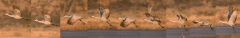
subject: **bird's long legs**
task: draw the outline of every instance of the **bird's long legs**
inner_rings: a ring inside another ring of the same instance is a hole
[[[210,26],[211,30],[214,30],[211,24]]]
[[[111,26],[112,26],[107,20],[106,22]]]
[[[85,25],[85,21],[84,23],[80,18],[79,21],[84,25]]]
[[[235,29],[232,25],[233,31],[233,33],[236,33]]]
[[[158,25],[159,25],[163,28],[164,28],[159,22]]]
[[[185,29],[185,31],[189,31],[188,30],[185,25],[183,25]]]
[[[135,23],[137,22],[133,22],[133,23],[136,27],[140,27]]]

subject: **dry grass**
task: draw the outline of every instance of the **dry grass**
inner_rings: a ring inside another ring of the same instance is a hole
[[[191,23],[192,20],[209,21],[214,25],[221,24],[216,21],[222,20],[226,20],[226,17],[228,6],[234,6],[238,8],[239,8],[239,3],[235,1],[239,1],[237,0],[229,0],[231,1],[225,0],[204,0],[206,1],[201,0],[197,0],[193,1],[189,0],[137,0],[139,1],[133,0],[108,0],[104,1],[92,0],[78,0],[72,1],[64,0],[58,1],[54,0],[48,1],[44,0],[40,1],[39,0],[35,0],[30,2],[32,7],[30,8],[26,6],[29,6],[24,4],[26,3],[19,3],[20,7],[21,10],[25,10],[22,12],[26,12],[26,15],[29,14],[29,9],[37,9],[35,10],[31,10],[31,19],[40,19],[41,15],[38,15],[41,10],[48,10],[48,11],[54,19],[55,18],[59,18],[61,19],[56,19],[52,21],[56,24],[57,24],[61,25],[61,29],[64,30],[79,30],[98,29],[109,29],[126,30],[130,29],[135,30],[155,30],[164,29],[162,28],[158,28],[161,27],[156,24],[152,24],[142,20],[144,18],[146,18],[146,16],[142,13],[147,12],[147,3],[149,2],[154,3],[152,11],[151,15],[152,14],[159,15],[161,19],[163,21],[162,25],[168,28],[183,28],[177,23],[170,22],[167,20],[175,20],[177,19],[176,14],[181,14],[186,17],[188,18],[188,20],[186,24],[188,27],[195,26],[193,27],[197,26]],[[109,26],[105,23],[96,19],[89,17],[92,16],[99,16],[97,12],[98,12],[98,3],[99,3],[104,6],[109,7],[111,14],[109,20],[111,20],[110,23],[111,23],[115,26],[111,27]],[[116,17],[125,17],[123,16],[127,16],[137,19],[137,25],[141,25],[140,26],[139,28],[134,27],[134,25],[130,25],[129,27],[125,28],[123,28],[119,26],[120,22],[120,20],[117,20]],[[84,17],[83,21],[86,22],[86,25],[82,25],[78,20],[74,25],[70,25],[66,24],[67,18],[63,18],[63,15],[68,15],[72,13],[78,13],[83,17]],[[2,7],[1,12],[4,12],[9,13],[11,9],[9,9],[11,5],[9,1],[5,1],[5,0],[0,3],[1,6],[0,7]],[[4,15],[4,13],[0,13],[1,14],[0,16],[2,20],[3,20],[8,17],[3,17]],[[238,21],[235,23],[239,24],[240,22]],[[81,11],[86,10],[88,11],[83,12]],[[34,24],[39,24],[37,23],[31,23]],[[25,17],[30,18],[30,17],[25,16]],[[38,25],[34,25],[32,26],[36,26]],[[21,24],[22,22],[18,23]],[[70,4],[74,3],[73,4],[73,5]],[[220,4],[223,3],[225,4]],[[11,1],[13,0],[9,0]],[[61,8],[61,12],[60,10]]]
[[[217,24],[218,25],[222,24],[217,21],[222,20],[226,20],[226,13],[229,6],[234,6],[238,8],[240,7],[238,7],[240,3],[234,1],[239,1],[237,0],[233,0],[225,2],[223,2],[227,0],[204,0],[206,1],[201,0],[197,0],[193,1],[189,0],[151,0],[137,0],[139,1],[133,0],[116,0],[110,1],[108,0],[108,3],[107,1],[89,0],[87,4],[88,4],[88,10],[87,12],[83,12],[75,11],[73,10],[79,9],[84,9],[79,7],[85,6],[83,4],[81,5],[74,4],[72,8],[77,7],[71,11],[69,12],[71,13],[61,13],[61,25],[64,27],[61,27],[61,30],[79,30],[98,29],[107,29],[126,30],[159,30],[164,28],[158,28],[161,27],[156,24],[152,24],[142,20],[143,18],[147,18],[144,14],[144,12],[147,12],[147,2],[151,2],[154,3],[152,11],[151,15],[152,14],[159,15],[162,21],[164,22],[161,24],[167,28],[182,28],[184,27],[179,25],[181,24],[170,22],[167,20],[177,20],[176,14],[181,14],[186,17],[188,18],[188,20],[186,24],[188,28],[193,27],[197,27],[197,25],[195,25],[191,22],[194,20],[204,21],[208,21],[212,23],[214,28]],[[102,22],[97,19],[91,18],[91,16],[99,16],[98,13],[98,3],[102,3],[100,4],[107,6],[105,7],[109,7],[111,14],[109,19],[113,26],[113,27],[108,26],[107,23]],[[67,18],[62,18],[63,14],[70,14],[73,13],[78,13],[83,17],[84,17],[83,21],[86,22],[86,25],[82,25],[79,21],[74,25],[70,25],[66,24],[66,22]],[[139,28],[134,27],[134,25],[130,25],[129,27],[125,28],[123,28],[119,26],[120,22],[120,20],[117,20],[117,17],[125,17],[123,16],[128,16],[132,18],[137,19],[137,25],[141,25],[140,26]],[[240,22],[238,21],[235,23],[239,24]],[[66,8],[70,8],[68,5]],[[221,3],[226,3],[224,4],[219,4]],[[79,1],[82,2],[84,1]],[[69,4],[71,3],[66,3]]]
[[[0,38],[31,38],[28,36],[31,36],[31,33],[29,32],[31,32],[29,27],[22,27],[10,26],[6,26],[0,29]]]
[[[38,28],[31,28],[31,38],[60,38],[60,31],[59,27],[55,27],[47,28],[42,27]]]

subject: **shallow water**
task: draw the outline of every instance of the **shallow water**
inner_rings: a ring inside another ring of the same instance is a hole
[[[85,38],[183,38],[183,35],[186,38],[240,38],[240,33],[238,29],[240,29],[240,26],[235,26],[235,28],[237,32],[238,33],[233,34],[232,32],[232,28],[229,26],[217,26],[217,27],[213,29],[215,30],[212,30],[208,27],[193,27],[189,29],[188,30],[190,31],[185,31],[185,29],[183,28],[169,28],[165,30],[95,30],[79,31],[61,31],[61,38],[70,38],[68,37],[75,38],[80,38],[78,37]]]

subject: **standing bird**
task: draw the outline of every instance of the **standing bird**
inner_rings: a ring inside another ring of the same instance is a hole
[[[99,11],[100,17],[91,16],[94,18],[99,19],[105,22],[106,22],[111,26],[112,26],[109,22],[108,18],[109,18],[110,15],[109,10],[110,9],[105,9],[101,7],[100,6]]]
[[[43,20],[42,21],[36,20],[38,19],[34,20],[34,21],[45,24],[46,25],[52,25],[59,26],[50,22],[52,22],[50,15],[45,11],[41,11]]]
[[[212,28],[212,24],[210,22],[206,21],[202,21],[200,22],[196,20],[193,20],[195,21],[191,21],[195,24],[200,24],[201,28],[203,26],[210,26],[211,30],[215,30]]]
[[[172,22],[176,22],[181,24],[181,26],[184,26],[186,32],[187,31],[189,30],[187,29],[185,24],[187,20],[187,18],[182,16],[181,14],[177,14],[178,20],[177,21],[169,20]]]
[[[84,25],[85,25],[85,21],[84,23],[81,19],[83,18],[81,16],[74,14],[70,15],[72,16],[67,16],[65,15],[64,17],[68,18],[67,23],[67,24],[72,25],[78,20]]]
[[[13,13],[15,14],[11,15],[7,14],[9,13],[4,14],[10,17],[12,17],[16,19],[21,19],[28,20],[30,19],[23,18],[21,14],[21,12],[18,6],[14,5],[12,6],[13,8]]]
[[[139,26],[137,25],[136,24],[136,20],[128,17],[122,18],[118,17],[118,19],[122,20],[120,24],[120,26],[124,27],[124,28],[128,26],[130,26],[128,25],[133,23],[137,28]]]
[[[233,28],[233,33],[236,33],[235,29],[233,25],[235,25],[235,24],[237,17],[237,13],[239,9],[237,8],[233,8],[235,7],[230,6],[228,10],[228,18],[227,22],[219,21],[221,23],[229,25]]]
[[[148,20],[144,18],[143,20],[144,20],[151,23],[155,23],[156,25],[156,23],[162,27],[163,28],[164,28],[161,24],[161,22],[159,18],[155,15],[150,15],[150,14],[146,12],[145,15],[151,20]]]

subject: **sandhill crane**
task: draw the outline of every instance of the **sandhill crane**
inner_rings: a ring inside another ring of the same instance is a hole
[[[200,24],[201,28],[203,26],[210,26],[211,29],[214,30],[212,27],[212,24],[210,22],[206,21],[202,21],[200,22],[196,20],[193,20],[195,21],[191,21],[195,24]]]
[[[233,8],[235,7],[230,6],[228,10],[228,18],[227,22],[219,21],[221,23],[226,24],[232,27],[233,29],[233,33],[236,33],[235,29],[233,25],[235,25],[235,22],[237,18],[237,13],[239,9],[237,8]]]
[[[136,24],[136,19],[134,19],[127,17],[124,18],[118,17],[118,19],[122,20],[120,24],[120,26],[124,27],[124,28],[128,26],[128,25],[133,23],[137,28],[139,26],[137,25]]]
[[[70,16],[65,15],[64,17],[68,18],[67,23],[67,24],[72,25],[78,20],[84,25],[85,25],[85,21],[84,23],[81,19],[83,18],[81,16],[74,14],[73,14]]]
[[[187,31],[189,30],[186,28],[185,22],[187,21],[187,18],[182,16],[181,14],[177,14],[178,20],[177,21],[169,20],[172,22],[176,22],[181,24],[181,26],[184,26],[186,32]]]
[[[23,18],[20,11],[19,7],[15,5],[11,6],[13,7],[13,13],[15,14],[11,15],[7,14],[9,13],[4,14],[10,17],[13,17],[15,19],[21,19],[28,20],[30,19]]]
[[[36,20],[38,19],[34,20],[34,21],[45,24],[46,25],[52,25],[59,26],[50,22],[52,22],[50,15],[45,11],[41,11],[43,20],[42,21]]]
[[[150,14],[146,12],[145,15],[151,20],[148,20],[144,18],[143,20],[147,21],[148,22],[160,25],[163,29],[164,28],[161,24],[161,22],[159,18],[155,15],[150,15]]]
[[[109,11],[109,9],[105,9],[101,7],[100,6],[99,11],[100,17],[92,16],[93,18],[100,19],[102,21],[107,22],[111,27],[112,25],[108,22],[109,20],[108,19],[110,14]]]

